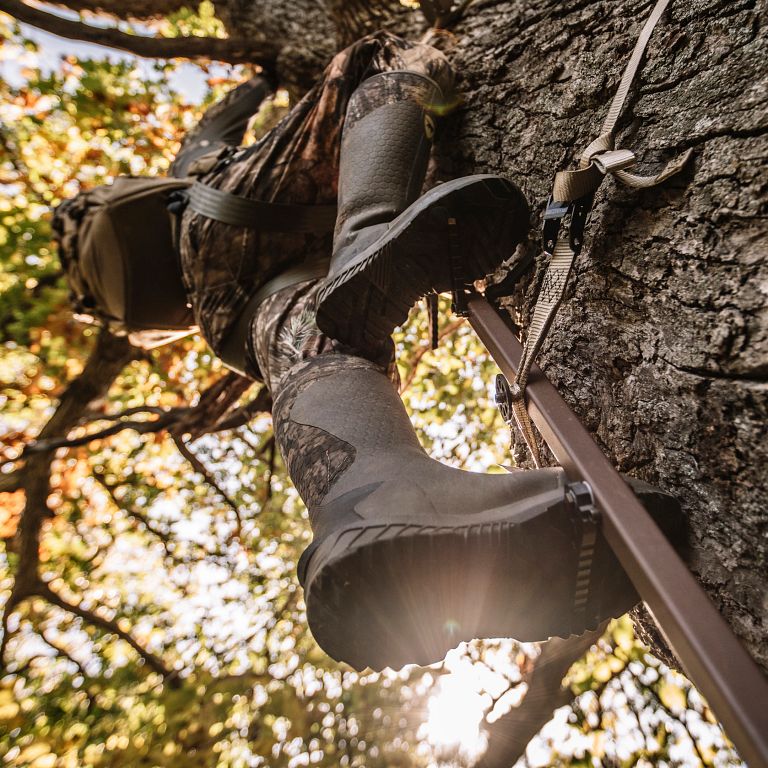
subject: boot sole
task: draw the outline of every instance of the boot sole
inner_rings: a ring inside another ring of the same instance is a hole
[[[584,615],[575,619],[573,609],[579,556],[573,517],[563,504],[556,504],[524,522],[497,520],[461,526],[445,526],[445,517],[435,516],[436,525],[399,523],[349,526],[328,539],[310,560],[305,592],[309,625],[317,642],[330,656],[359,670],[369,667],[377,671],[387,667],[398,669],[407,664],[426,665],[440,660],[460,642],[480,638],[513,637],[519,641],[541,641],[553,636],[566,637],[596,628],[605,618],[622,615],[640,599],[604,541],[599,539],[593,562],[590,597]]]
[[[386,234],[359,255],[337,275],[331,277],[319,296],[316,322],[322,331],[368,355],[376,354],[387,341],[395,327],[402,324],[416,301],[431,291],[444,292],[452,288],[447,219],[452,216],[456,221],[465,279],[473,281],[493,272],[525,237],[528,230],[528,205],[520,190],[508,180],[492,175],[474,175],[448,182],[429,191],[392,222]]]

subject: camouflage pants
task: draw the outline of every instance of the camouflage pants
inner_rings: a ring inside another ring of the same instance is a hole
[[[377,74],[395,70],[411,70],[435,79],[446,94],[451,91],[452,73],[444,55],[429,46],[409,43],[383,31],[362,39],[335,56],[316,85],[277,126],[252,147],[231,152],[230,161],[203,177],[204,183],[240,195],[264,201],[297,204],[332,204],[336,202],[341,135],[344,124],[364,115],[347,114],[348,101],[360,82]],[[201,331],[216,352],[250,296],[261,286],[287,268],[305,260],[331,254],[333,236],[298,233],[270,233],[232,226],[186,211],[181,228],[181,258],[187,288]],[[275,397],[286,372],[298,362],[325,353],[355,354],[355,350],[343,346],[321,333],[315,323],[315,305],[320,283],[313,281],[289,287],[264,300],[252,318],[246,359],[249,374],[262,379]],[[406,79],[397,94],[390,86],[371,96],[371,103],[363,105],[365,113],[388,101],[408,98]],[[382,369],[394,370],[391,350],[375,362]]]

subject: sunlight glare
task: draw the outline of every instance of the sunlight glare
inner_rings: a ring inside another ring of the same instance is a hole
[[[419,734],[421,738],[425,738],[437,749],[456,749],[468,758],[478,758],[487,748],[487,738],[480,728],[484,712],[488,705],[488,700],[478,692],[479,682],[472,664],[465,658],[460,658],[457,649],[449,653],[445,663],[450,672],[440,678],[435,691],[428,703],[428,716],[426,722],[421,726]]]

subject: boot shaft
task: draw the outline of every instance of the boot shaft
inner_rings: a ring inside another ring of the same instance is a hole
[[[347,110],[340,155],[338,210],[331,275],[342,268],[368,241],[372,242],[386,225],[419,196],[423,185],[435,128],[435,120],[442,101],[442,94],[438,85],[426,76],[413,72],[404,71],[382,73],[364,81],[351,97]]]

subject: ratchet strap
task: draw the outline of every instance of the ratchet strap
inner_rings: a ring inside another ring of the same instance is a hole
[[[541,459],[533,427],[525,401],[525,390],[530,369],[544,341],[563,298],[566,286],[575,258],[581,252],[585,225],[593,204],[594,195],[605,176],[609,174],[628,187],[635,188],[653,187],[680,172],[692,153],[690,149],[668,163],[661,172],[653,176],[640,176],[625,170],[636,164],[635,154],[631,150],[615,148],[615,127],[653,30],[671,0],[658,0],[638,39],[599,135],[581,154],[578,169],[558,172],[555,177],[552,193],[543,216],[543,251],[549,262],[534,308],[518,372],[510,384],[511,415],[516,423],[537,467],[541,466]],[[568,229],[564,237],[561,229]]]

